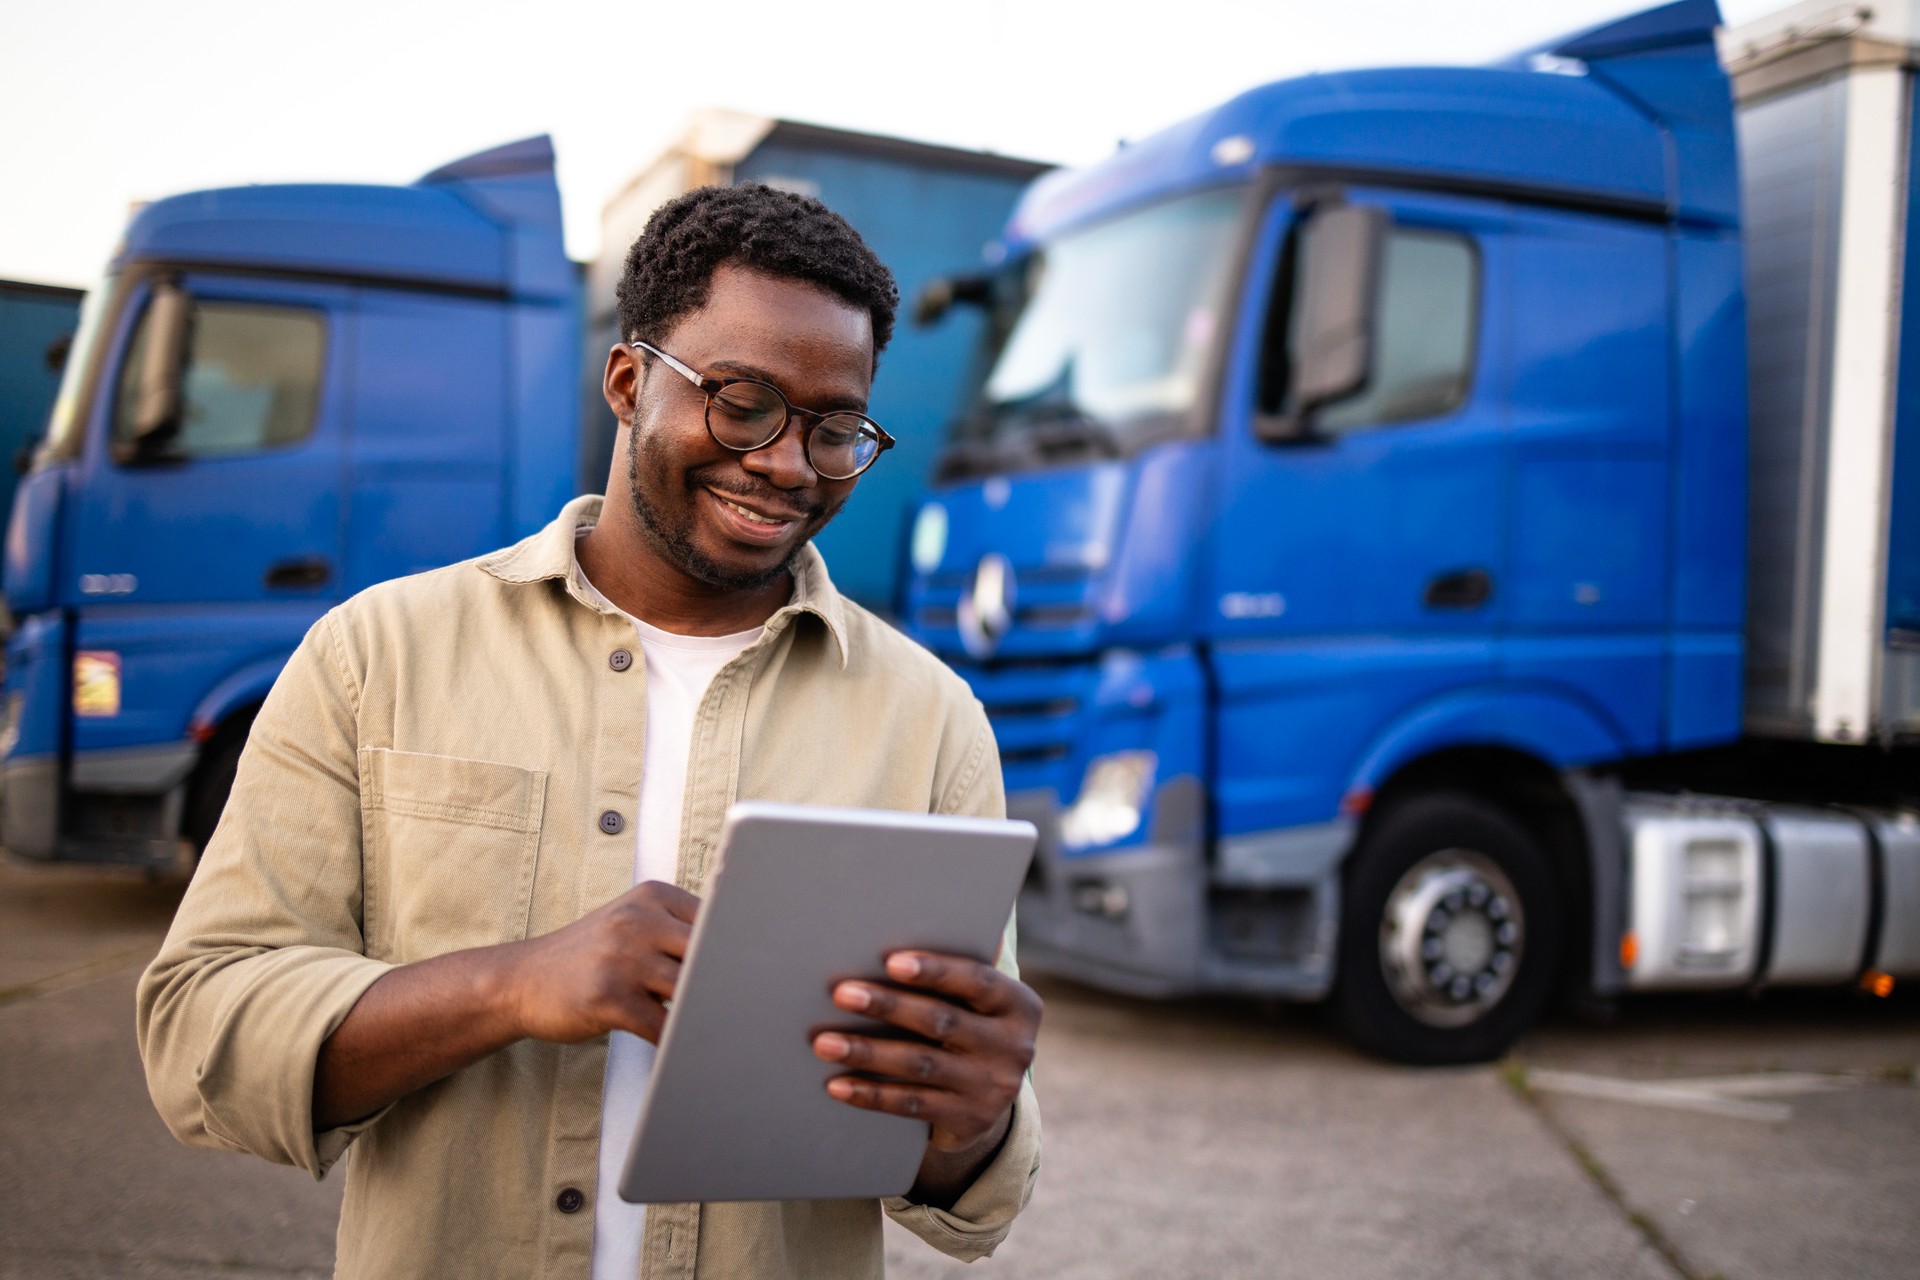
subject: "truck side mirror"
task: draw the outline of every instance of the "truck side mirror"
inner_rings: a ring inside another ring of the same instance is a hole
[[[937,323],[954,305],[960,304],[984,307],[991,301],[991,279],[984,275],[963,275],[948,277],[937,277],[927,282],[916,298],[912,320],[916,327],[925,328]]]
[[[47,369],[54,374],[63,373],[72,348],[74,334],[70,332],[60,335],[49,342],[44,352],[44,359]]]
[[[145,319],[144,354],[137,375],[136,404],[129,431],[137,450],[144,452],[168,437],[178,427],[182,400],[181,378],[187,352],[191,313],[191,297],[176,285],[166,282],[155,287]]]
[[[1387,217],[1381,209],[1355,205],[1336,205],[1315,210],[1297,231],[1295,285],[1290,321],[1291,374],[1286,413],[1257,420],[1257,435],[1263,440],[1297,440],[1310,436],[1313,410],[1362,390],[1371,378],[1379,279]]]

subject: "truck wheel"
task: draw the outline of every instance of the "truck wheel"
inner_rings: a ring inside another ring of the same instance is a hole
[[[216,828],[235,780],[240,758],[246,744],[253,717],[248,713],[241,718],[224,723],[209,742],[190,787],[184,818],[184,835],[191,842],[196,859],[204,851]]]
[[[1473,1063],[1498,1057],[1536,1020],[1550,992],[1559,961],[1560,905],[1556,879],[1534,835],[1502,810],[1466,794],[1440,792],[1401,800],[1383,815],[1350,859],[1333,1004],[1346,1029],[1363,1047],[1394,1060],[1417,1064]]]

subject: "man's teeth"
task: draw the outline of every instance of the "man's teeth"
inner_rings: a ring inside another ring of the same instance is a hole
[[[789,522],[783,520],[773,519],[760,515],[736,503],[720,498],[721,502],[753,523],[771,526],[778,526]]]

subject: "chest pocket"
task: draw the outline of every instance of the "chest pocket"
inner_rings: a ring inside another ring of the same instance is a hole
[[[522,939],[527,933],[548,774],[507,764],[365,747],[359,752],[364,870],[363,930],[369,956],[405,964],[450,951]]]

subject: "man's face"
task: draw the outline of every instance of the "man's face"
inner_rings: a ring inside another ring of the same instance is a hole
[[[648,545],[671,568],[708,586],[751,591],[777,580],[803,545],[836,514],[856,482],[822,480],[807,463],[797,420],[773,443],[750,454],[737,454],[717,444],[705,428],[705,393],[671,370],[650,359],[643,370],[628,436],[626,476],[632,506]],[[680,319],[658,345],[684,363],[710,377],[751,377],[777,386],[793,405],[823,411],[842,408],[865,411],[873,362],[871,323],[868,313],[815,286],[724,264],[715,271],[706,305]]]

